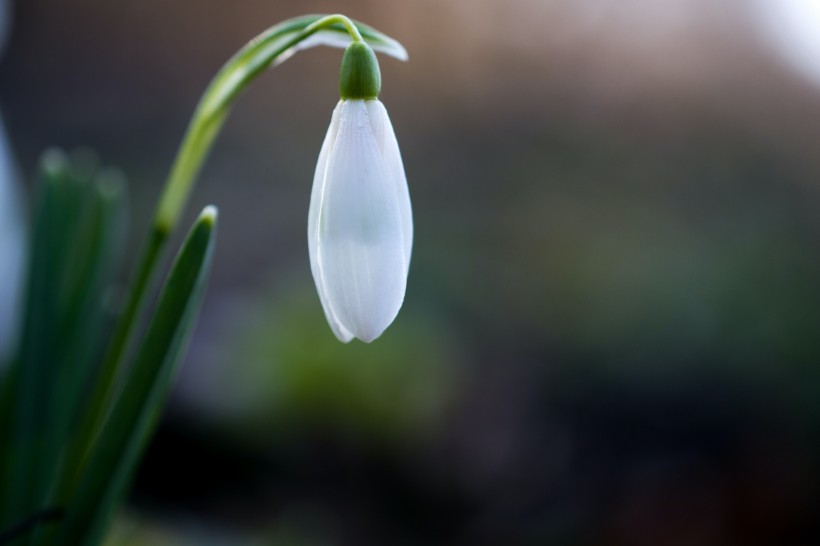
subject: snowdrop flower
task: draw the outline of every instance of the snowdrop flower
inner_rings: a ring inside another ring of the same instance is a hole
[[[396,317],[404,298],[412,245],[413,229],[409,192],[399,148],[388,114],[379,99],[380,73],[374,51],[362,40],[356,40],[346,49],[340,76],[340,100],[333,113],[329,129],[320,152],[312,190],[308,222],[308,243],[312,273],[324,311],[331,328],[338,339],[346,343],[354,337],[368,343],[380,336]]]

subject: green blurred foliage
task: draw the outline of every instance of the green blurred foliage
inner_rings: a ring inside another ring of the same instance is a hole
[[[219,377],[208,386],[210,403],[228,414],[232,427],[251,430],[285,432],[308,425],[331,427],[353,436],[378,438],[389,444],[403,445],[418,437],[435,431],[437,421],[454,401],[456,382],[462,370],[464,355],[455,334],[439,321],[411,303],[401,313],[394,326],[370,345],[356,341],[342,345],[330,331],[310,280],[302,278],[295,282],[275,282],[275,288],[261,291],[253,302],[242,308],[220,342],[218,362],[231,364],[218,371]]]

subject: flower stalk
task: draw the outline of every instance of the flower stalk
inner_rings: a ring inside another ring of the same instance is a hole
[[[320,31],[343,28],[354,42],[364,42],[364,37],[358,26],[345,16],[337,14],[319,18],[295,33],[291,21],[277,25],[251,41],[223,67],[206,90],[191,121],[167,181],[157,210],[154,224],[157,231],[168,233],[174,229],[195,179],[237,96],[281,56]],[[362,29],[367,35],[369,28],[362,25]]]
[[[317,45],[348,47],[352,89],[347,92],[360,122],[368,115],[373,119],[367,130],[368,154],[347,156],[369,161],[384,153],[393,158],[370,165],[381,176],[364,179],[371,197],[382,196],[388,205],[384,210],[356,205],[351,208],[375,227],[369,234],[392,243],[376,253],[366,249],[352,257],[372,266],[387,256],[386,267],[403,274],[380,279],[399,279],[402,298],[410,247],[402,244],[401,257],[393,250],[395,221],[380,225],[380,214],[395,218],[394,195],[398,152],[389,122],[376,99],[380,83],[374,49],[406,60],[406,51],[397,41],[341,15],[293,18],[271,28],[242,48],[215,77],[198,104],[174,162],[113,331],[108,335],[103,305],[122,247],[114,233],[121,233],[119,206],[122,201],[111,174],[54,152],[42,159],[43,191],[37,210],[20,346],[0,390],[14,395],[0,397],[0,479],[4,484],[0,502],[0,542],[15,540],[33,546],[49,546],[58,544],[99,545],[107,523],[121,502],[163,407],[201,305],[216,237],[216,209],[208,206],[197,219],[181,247],[155,302],[150,320],[142,321],[167,243],[179,223],[193,185],[238,95],[258,76],[300,50]],[[366,298],[349,308],[336,307],[340,285],[362,272],[357,269],[352,276],[324,277],[320,295],[328,301],[342,331],[369,341],[395,317],[396,297],[387,297],[376,325],[363,333],[356,321],[381,292],[359,293]],[[352,217],[337,212],[345,187],[327,183],[328,209],[318,214],[342,236]],[[333,254],[345,249],[320,230],[315,231],[322,241],[316,256],[331,271],[339,265]],[[346,157],[330,151],[327,182],[340,178],[331,157]],[[88,400],[80,398],[90,375],[92,382]],[[400,214],[409,219],[409,207]],[[140,342],[131,347],[140,330]],[[379,189],[379,181],[389,182]]]
[[[284,61],[298,50],[317,45],[346,46],[351,42],[368,42],[374,49],[402,60],[407,58],[406,50],[397,41],[366,25],[352,21],[343,14],[322,16],[315,15],[294,18],[273,26],[252,40],[229,60],[210,83],[199,102],[179,149],[156,210],[152,226],[141,253],[118,321],[92,393],[78,441],[68,455],[67,466],[79,470],[106,416],[106,410],[117,391],[121,363],[128,352],[138,319],[141,315],[167,241],[177,225],[195,181],[238,95],[267,69]],[[59,490],[69,489],[71,485],[68,481]]]

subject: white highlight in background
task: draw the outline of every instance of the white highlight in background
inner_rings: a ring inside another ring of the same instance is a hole
[[[776,55],[786,64],[816,85],[820,86],[820,0],[757,0],[755,15],[763,36]]]

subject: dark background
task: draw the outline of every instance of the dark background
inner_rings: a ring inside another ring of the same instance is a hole
[[[771,31],[787,24],[760,10],[767,0],[412,1],[28,0],[16,3],[10,41],[0,65],[0,108],[30,197],[38,155],[46,146],[90,147],[128,174],[132,215],[130,249],[136,250],[188,119],[202,90],[224,61],[252,36],[284,18],[311,12],[343,12],[399,38],[411,54],[408,64],[382,57],[383,92],[403,153],[414,206],[416,237],[405,306],[393,326],[374,344],[338,344],[325,322],[309,271],[305,231],[312,171],[335,103],[340,50],[309,49],[264,76],[239,100],[193,195],[185,222],[210,202],[221,209],[220,238],[205,308],[168,413],[137,477],[131,502],[114,527],[111,545],[362,544],[804,545],[820,543],[820,213],[820,85],[785,59]]]

